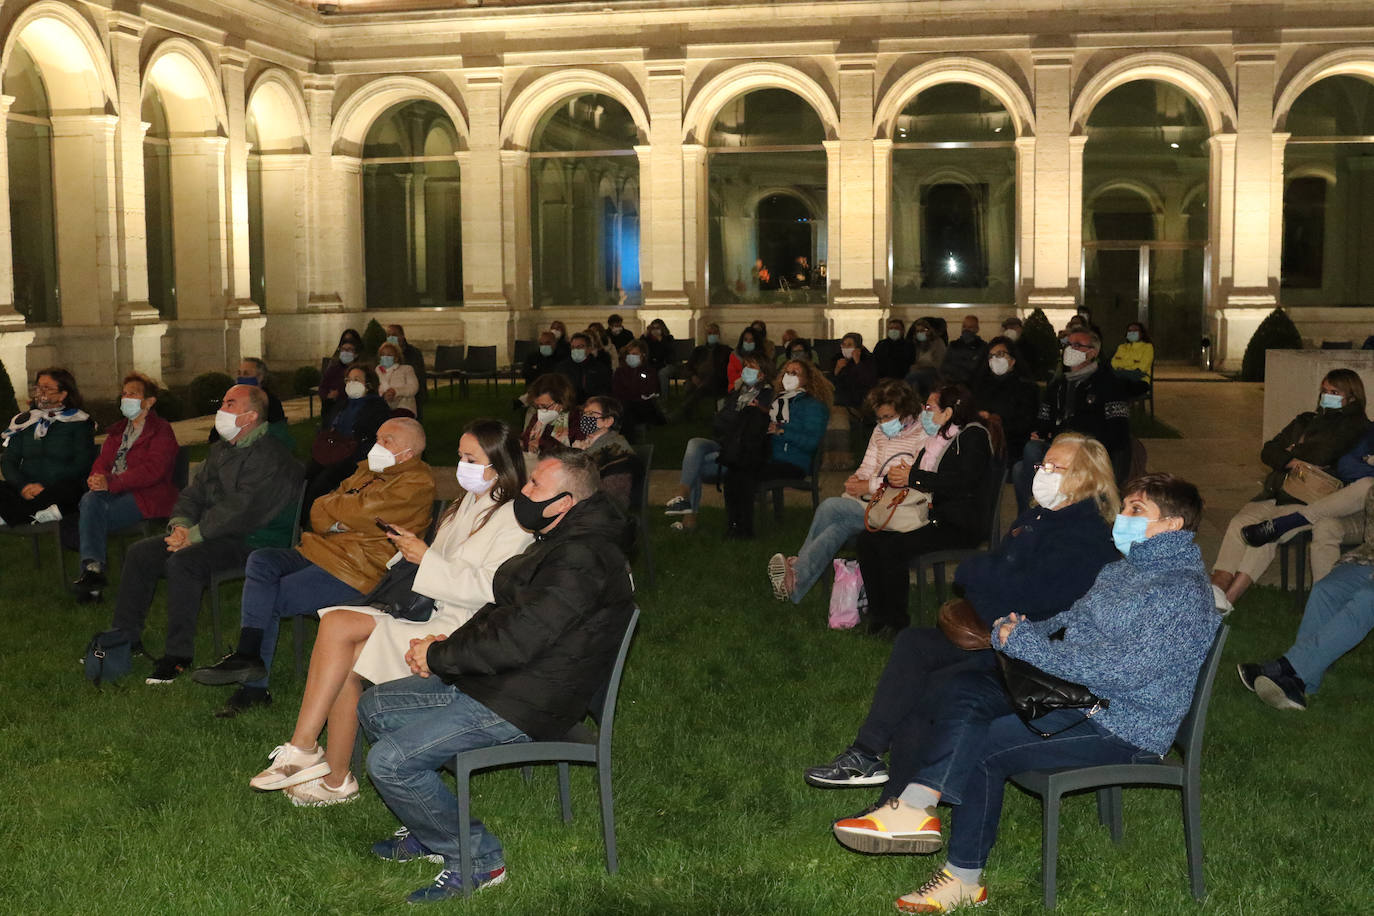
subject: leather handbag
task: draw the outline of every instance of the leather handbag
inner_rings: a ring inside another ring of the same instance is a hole
[[[953,645],[969,651],[975,651],[990,648],[990,628],[977,614],[971,602],[965,598],[954,598],[941,605],[938,611],[937,624],[940,630]]]
[[[1318,466],[1295,458],[1295,466],[1287,471],[1282,489],[1287,495],[1308,505],[1339,490],[1343,485],[1341,480],[1323,470]]]
[[[891,487],[884,484],[875,492],[865,508],[865,527],[867,531],[910,532],[925,526],[929,521],[929,498],[927,494],[910,487]]]
[[[1055,732],[1044,732],[1032,725],[1032,721],[1058,709],[1087,709],[1087,719],[1109,706],[1109,700],[1097,697],[1089,688],[1045,672],[1031,663],[997,652],[997,659],[1012,708],[1031,730],[1046,738],[1073,727],[1077,722]]]
[[[331,428],[324,428],[318,432],[311,445],[311,457],[318,464],[324,467],[332,466],[349,459],[354,455],[358,446],[357,439]]]
[[[413,586],[419,568],[417,564],[402,560],[393,565],[374,589],[362,601],[363,605],[375,608],[397,618],[417,622],[429,621],[438,603],[432,598],[415,592]]]

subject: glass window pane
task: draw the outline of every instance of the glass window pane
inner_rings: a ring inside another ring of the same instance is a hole
[[[369,129],[363,148],[363,159],[410,157],[419,157],[429,155],[449,155],[459,146],[456,131],[442,107],[428,100],[416,100],[396,105],[380,116]],[[433,154],[427,148],[437,141],[430,135],[436,130],[447,139]]]
[[[247,165],[248,221],[250,283],[250,299],[262,309],[266,309],[265,270],[263,226],[263,193],[262,188],[261,157],[255,154],[250,154]]]
[[[51,130],[47,126],[10,120],[7,125],[10,225],[15,228],[11,235],[15,309],[33,324],[56,324],[60,321],[57,265],[55,246],[55,218],[52,173],[52,147]]]
[[[147,269],[149,303],[164,318],[176,317],[175,229],[173,216],[171,170],[168,121],[160,93],[155,85],[150,85],[144,97],[141,112],[142,119],[151,125],[145,136],[143,147]]]
[[[785,89],[761,89],[738,96],[723,107],[714,124],[707,145],[713,148],[731,148],[755,146],[803,145],[821,144],[825,138],[824,128],[817,114],[802,98]]]
[[[631,150],[639,142],[637,125],[625,107],[615,99],[601,94],[585,94],[570,97],[548,109],[541,118],[533,133],[530,150],[536,152],[607,150]]]
[[[1015,129],[1009,114],[997,98],[980,87],[965,83],[946,83],[934,86],[921,92],[906,106],[898,117],[893,139],[897,142],[1010,141],[1015,140]]]
[[[1304,90],[1291,107],[1286,126],[1292,137],[1341,137],[1374,136],[1374,83],[1358,76],[1333,76],[1321,80]]]

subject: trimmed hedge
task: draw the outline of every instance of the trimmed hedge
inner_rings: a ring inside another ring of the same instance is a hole
[[[1023,359],[1028,362],[1032,376],[1039,381],[1052,376],[1060,364],[1061,352],[1056,332],[1041,309],[1037,308],[1024,320],[1021,338],[1018,341],[1018,349]]]
[[[1302,349],[1302,340],[1300,332],[1282,308],[1276,308],[1260,323],[1247,346],[1242,360],[1241,381],[1265,381],[1266,351],[1272,349]]]
[[[4,366],[3,361],[0,361],[0,419],[8,420],[19,412],[18,404],[15,391],[8,373]]]
[[[371,364],[375,364],[377,357],[377,350],[386,340],[386,330],[374,317],[368,323],[363,333],[363,342],[364,352],[359,354],[359,358]]]
[[[208,372],[197,376],[190,382],[187,393],[186,414],[191,418],[215,413],[218,409],[225,393],[236,381],[223,372]]]

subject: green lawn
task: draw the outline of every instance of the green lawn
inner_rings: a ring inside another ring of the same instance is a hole
[[[591,771],[574,772],[574,824],[560,823],[554,771],[542,768],[528,787],[515,771],[484,774],[475,780],[475,810],[504,839],[511,879],[470,903],[485,913],[890,913],[893,899],[921,882],[939,858],[859,857],[833,842],[829,822],[866,806],[870,792],[811,790],[799,778],[803,767],[826,760],[853,738],[888,644],[825,626],[825,596],[817,589],[799,608],[773,601],[763,569],[768,554],[800,544],[810,512],[789,506],[784,521],[747,546],[719,541],[720,513],[708,509],[699,535],[674,536],[661,515],[652,519],[659,587],[641,595],[643,618],[624,681],[615,748],[621,872],[606,876]],[[212,718],[225,693],[182,680],[166,687],[145,687],[146,659],[127,681],[98,692],[82,679],[77,662],[88,636],[108,625],[110,606],[75,606],[58,582],[50,541],[36,576],[27,542],[0,537],[0,566],[9,585],[0,599],[0,637],[7,649],[0,677],[0,741],[8,764],[0,775],[0,840],[5,847],[0,911],[17,913],[399,913],[403,895],[428,881],[437,869],[428,863],[388,864],[369,857],[368,845],[392,832],[396,823],[369,787],[355,804],[322,810],[295,810],[280,793],[256,794],[246,785],[273,747],[288,738],[303,683],[290,675],[290,627],[283,629],[272,708],[229,721]],[[1372,870],[1366,827],[1374,813],[1363,779],[1374,713],[1365,701],[1374,655],[1362,648],[1335,668],[1309,713],[1280,715],[1239,686],[1233,663],[1281,652],[1297,626],[1289,598],[1261,588],[1240,603],[1212,709],[1204,773],[1204,822],[1209,896],[1200,910],[1214,913],[1370,912],[1363,876]],[[1116,848],[1097,822],[1091,796],[1071,799],[1064,810],[1059,911],[1070,914],[1196,912],[1189,895],[1177,795],[1160,789],[1126,793],[1126,840]],[[997,913],[1039,913],[1040,803],[1012,791],[989,869],[990,898]],[[466,409],[441,394],[430,413],[437,447],[448,448]],[[150,617],[148,644],[160,649],[166,618],[159,598]],[[197,660],[216,656],[204,614]],[[237,616],[237,588],[224,587],[230,626]]]

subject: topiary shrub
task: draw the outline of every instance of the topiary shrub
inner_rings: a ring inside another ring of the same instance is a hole
[[[296,369],[291,376],[294,396],[305,396],[310,389],[319,385],[323,375],[316,365],[304,365]]]
[[[16,394],[9,375],[2,361],[0,361],[0,420],[7,421],[19,412]]]
[[[1266,351],[1272,349],[1302,349],[1302,340],[1300,332],[1282,308],[1276,308],[1260,323],[1247,346],[1242,360],[1241,381],[1265,381]]]
[[[187,389],[183,386],[178,386],[174,388],[162,388],[159,393],[155,408],[159,416],[170,422],[180,421],[187,418],[186,402],[187,398]]]
[[[1048,379],[1057,368],[1061,359],[1061,352],[1056,332],[1040,308],[1036,308],[1023,322],[1022,334],[1018,342],[1018,348],[1022,358],[1029,362],[1032,376],[1037,379]]]
[[[364,352],[359,354],[360,358],[370,362],[375,362],[378,348],[386,341],[386,332],[383,326],[374,318],[369,321],[363,333],[363,344]]]
[[[188,387],[186,409],[188,416],[201,416],[216,412],[226,391],[235,384],[235,380],[222,372],[208,372],[195,377]]]

